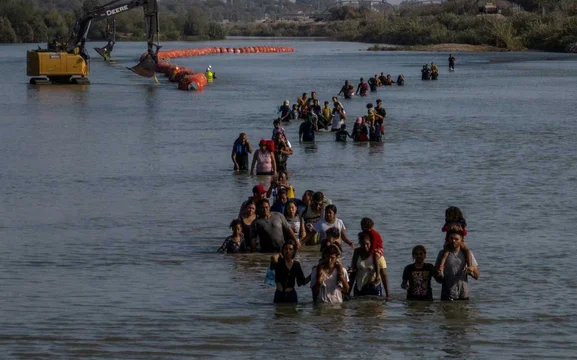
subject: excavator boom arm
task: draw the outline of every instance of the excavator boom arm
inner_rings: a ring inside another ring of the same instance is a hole
[[[100,6],[96,7],[90,11],[83,17],[77,21],[66,45],[66,49],[69,51],[75,48],[79,48],[81,55],[88,60],[89,56],[85,48],[85,44],[88,32],[93,21],[98,21],[112,17],[120,13],[131,10],[137,7],[143,7],[147,28],[147,40],[149,53],[153,53],[154,39],[154,35],[158,30],[158,7],[157,0],[114,0]]]

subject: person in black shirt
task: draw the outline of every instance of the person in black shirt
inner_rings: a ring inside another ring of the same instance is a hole
[[[377,91],[378,83],[378,77],[375,73],[374,77],[369,78],[368,82],[370,89],[371,92],[375,92]]]
[[[270,268],[275,270],[275,280],[277,288],[274,297],[274,303],[298,303],[298,298],[295,289],[295,285],[302,286],[309,282],[310,282],[310,277],[305,278],[302,268],[299,261],[295,260],[297,249],[297,244],[292,239],[283,244],[282,249],[282,256],[276,254],[271,257],[271,261]]]
[[[425,263],[426,253],[425,247],[421,245],[418,245],[413,248],[412,253],[415,262],[405,267],[403,274],[403,281],[401,287],[407,290],[407,300],[433,300],[433,297],[431,285],[431,279],[436,275],[436,271],[434,265],[429,263]]]
[[[374,109],[375,109],[376,113],[384,118],[386,117],[386,110],[382,105],[382,100],[380,99],[379,98],[376,102],[377,105],[376,106]]]
[[[352,138],[352,136],[346,129],[346,124],[342,124],[340,130],[338,130],[335,134],[335,141],[338,142],[345,142],[347,141],[347,137]]]
[[[309,117],[300,125],[299,130],[299,141],[302,142],[314,142],[315,140],[315,131],[319,131],[316,125],[311,121],[310,117]]]

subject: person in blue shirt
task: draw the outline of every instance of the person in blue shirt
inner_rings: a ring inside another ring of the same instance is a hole
[[[241,133],[234,143],[231,156],[234,166],[234,171],[249,171],[249,155],[253,151],[245,133]]]
[[[271,212],[278,212],[284,214],[285,208],[288,201],[288,196],[287,189],[284,187],[280,187],[278,191],[278,195],[270,209]]]

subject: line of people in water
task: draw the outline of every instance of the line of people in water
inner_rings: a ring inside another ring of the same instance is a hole
[[[253,187],[253,194],[241,205],[238,216],[229,224],[233,234],[227,237],[218,251],[224,253],[260,252],[273,253],[267,275],[268,282],[275,287],[274,303],[294,303],[298,301],[295,287],[310,284],[315,302],[326,303],[340,303],[352,294],[356,297],[369,295],[390,297],[390,292],[382,237],[375,229],[371,218],[363,218],[360,223],[362,231],[357,234],[358,246],[350,239],[343,221],[337,217],[337,208],[323,193],[310,190],[305,191],[300,199],[296,197],[294,187],[289,183],[286,168],[286,160],[293,152],[282,123],[299,119],[304,120],[299,129],[299,141],[314,141],[316,132],[323,128],[335,132],[335,141],[346,141],[348,137],[358,141],[380,141],[384,132],[383,123],[387,112],[378,99],[375,106],[367,103],[367,115],[357,118],[351,135],[345,129],[346,112],[338,97],[333,97],[333,109],[327,100],[321,109],[316,93],[312,91],[310,99],[305,92],[291,108],[289,99],[278,109],[281,116],[273,122],[272,140],[260,140],[249,167],[249,156],[254,151],[245,133],[241,133],[234,143],[231,156],[235,171],[250,171],[250,175],[273,175],[273,180],[267,190],[261,183]],[[401,287],[407,291],[407,300],[431,300],[433,296],[431,283],[433,279],[442,284],[441,300],[463,300],[469,298],[467,277],[479,278],[479,271],[475,258],[464,242],[467,224],[460,210],[454,206],[445,211],[445,224],[441,230],[446,233],[443,249],[438,253],[435,265],[425,262],[427,250],[421,245],[414,246],[412,253],[415,262],[406,266],[403,272]],[[296,256],[298,249],[304,246],[319,246],[322,256],[307,276]],[[343,243],[354,249],[350,266],[346,270],[342,263]]]
[[[402,74],[398,75],[397,79],[395,82],[389,73],[385,76],[382,71],[379,77],[376,73],[373,77],[370,77],[366,82],[364,78],[361,78],[356,88],[346,79],[338,95],[342,95],[345,99],[351,99],[354,95],[367,96],[369,91],[374,92],[378,91],[378,87],[387,86],[391,86],[396,83],[399,86],[403,86],[405,83],[404,75]]]
[[[422,78],[422,80],[437,80],[439,75],[439,70],[437,65],[433,62],[432,61],[429,68],[429,64],[424,64],[421,70]],[[451,54],[450,54],[448,59],[449,65],[449,70],[450,72],[454,71],[455,64],[456,58]]]
[[[438,78],[439,73],[438,66],[433,62],[431,62],[430,68],[428,64],[424,64],[422,69],[421,70],[422,76],[422,80],[437,80]]]
[[[342,103],[336,97],[332,97],[333,107],[332,109],[328,101],[324,101],[324,108],[320,107],[316,92],[312,91],[310,99],[307,93],[303,93],[291,108],[289,100],[285,100],[279,109],[279,118],[273,121],[273,127],[271,140],[261,139],[257,149],[254,150],[245,133],[241,133],[234,143],[232,148],[231,157],[235,171],[250,171],[250,175],[274,175],[282,171],[286,171],[288,158],[293,154],[292,146],[287,136],[286,130],[282,126],[282,122],[287,123],[293,120],[302,119],[303,121],[299,127],[299,142],[311,143],[315,141],[316,133],[322,130],[329,130],[335,134],[335,142],[346,142],[349,138],[357,142],[382,142],[384,133],[384,121],[387,115],[381,99],[376,99],[376,106],[371,103],[366,104],[367,114],[356,118],[351,133],[347,129],[346,121],[347,114]],[[249,158],[252,153],[252,163]]]
[[[358,242],[356,247],[349,237],[345,224],[337,216],[337,208],[323,193],[310,190],[305,191],[300,199],[295,198],[295,188],[288,182],[287,173],[281,172],[277,180],[272,182],[268,190],[259,184],[253,188],[253,194],[241,205],[238,217],[231,222],[232,235],[228,236],[218,251],[224,253],[260,252],[273,254],[265,282],[276,287],[273,302],[278,303],[298,303],[296,287],[310,284],[314,301],[320,303],[341,303],[349,297],[378,296],[390,297],[389,281],[387,273],[387,264],[384,254],[382,236],[376,231],[374,222],[368,217],[360,220],[361,231],[356,236]],[[461,210],[455,206],[445,210],[445,222],[441,230],[445,233],[445,242],[438,254],[434,265],[426,262],[427,249],[421,245],[415,246],[412,251],[414,263],[405,266],[400,287],[407,291],[406,296],[407,300],[433,300],[431,281],[435,280],[442,285],[440,300],[465,300],[469,299],[468,276],[478,280],[480,274],[476,259],[464,242],[467,224]],[[309,272],[305,272],[295,255],[302,246],[320,246],[321,257]],[[350,266],[346,269],[342,261],[344,244],[354,249]],[[272,206],[268,198],[274,199]]]

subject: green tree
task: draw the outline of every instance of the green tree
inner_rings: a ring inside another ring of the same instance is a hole
[[[3,43],[13,43],[18,41],[18,38],[10,22],[7,18],[3,17],[0,17],[0,42]]]
[[[221,40],[225,38],[225,31],[223,27],[219,24],[211,22],[208,27],[208,31],[207,33],[210,39],[213,40]]]
[[[191,8],[187,11],[187,19],[184,24],[183,33],[184,35],[193,36],[202,36],[207,34],[208,28],[208,22],[207,17],[204,11],[200,8],[195,6]]]

